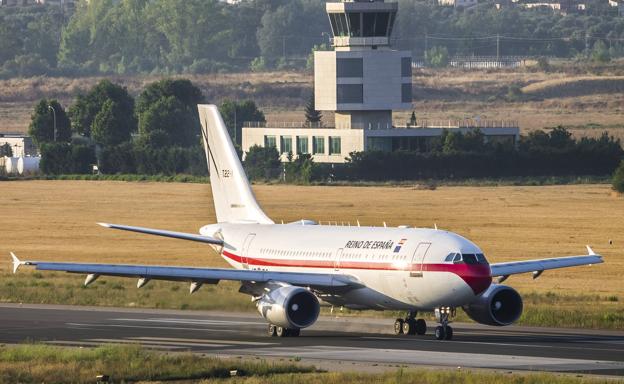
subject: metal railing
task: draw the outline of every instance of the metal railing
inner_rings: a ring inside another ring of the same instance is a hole
[[[266,128],[289,129],[363,129],[370,130],[393,129],[413,129],[436,128],[519,128],[517,120],[483,120],[479,119],[445,120],[437,120],[419,119],[413,124],[401,122],[395,122],[392,126],[385,124],[363,124],[359,123],[353,124],[341,124],[338,128],[334,124],[299,122],[267,122],[247,121],[243,123],[243,128]]]

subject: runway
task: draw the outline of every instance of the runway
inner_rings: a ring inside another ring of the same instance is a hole
[[[432,335],[433,322],[429,324],[428,334],[424,336],[396,336],[391,334],[394,319],[335,317],[321,317],[313,327],[303,330],[299,338],[271,338],[266,335],[266,324],[259,314],[163,310],[35,305],[0,304],[0,343],[11,344],[29,341],[39,341],[54,345],[79,346],[93,346],[112,343],[139,343],[150,348],[169,351],[185,351],[222,356],[259,356],[276,359],[298,357],[302,362],[342,370],[366,370],[402,366],[431,366],[496,369],[501,370],[528,370],[624,376],[624,332],[518,327],[497,328],[470,324],[454,324],[454,339],[450,341],[436,341]]]

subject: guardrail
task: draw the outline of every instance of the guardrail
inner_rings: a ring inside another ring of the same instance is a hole
[[[385,126],[387,125],[344,124],[339,127],[322,123],[294,122],[267,122],[247,121],[243,123],[243,128],[266,128],[289,129],[369,129],[413,129],[436,128],[519,128],[517,120],[483,120],[477,119],[447,120],[435,120],[421,119],[412,124]]]

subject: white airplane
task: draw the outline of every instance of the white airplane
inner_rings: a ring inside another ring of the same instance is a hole
[[[311,326],[318,318],[321,303],[355,309],[396,310],[406,311],[406,318],[394,321],[395,334],[425,334],[427,328],[424,319],[416,319],[417,312],[434,311],[440,325],[435,328],[436,340],[452,339],[452,328],[447,324],[460,306],[475,322],[497,326],[512,325],[520,316],[524,307],[521,297],[513,288],[499,284],[511,275],[532,272],[536,279],[544,270],[601,263],[603,259],[587,246],[589,255],[489,264],[478,246],[460,235],[443,230],[431,229],[318,225],[309,219],[286,224],[275,224],[261,209],[256,201],[217,107],[213,105],[198,105],[202,132],[216,213],[217,223],[204,226],[195,234],[112,224],[99,223],[104,227],[206,243],[215,249],[235,269],[177,267],[140,265],[94,264],[35,261],[21,261],[12,253],[14,274],[21,265],[34,266],[38,269],[86,274],[85,286],[103,275],[138,278],[138,288],[153,280],[190,281],[190,293],[196,292],[203,284],[215,284],[222,280],[241,281],[240,292],[251,295],[260,313],[268,322],[268,333],[272,336],[298,336],[301,329]],[[497,283],[491,281],[498,276]]]

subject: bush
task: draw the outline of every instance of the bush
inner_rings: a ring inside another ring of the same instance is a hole
[[[624,160],[623,160],[615,171],[612,181],[613,188],[617,191],[621,193],[624,193]]]

